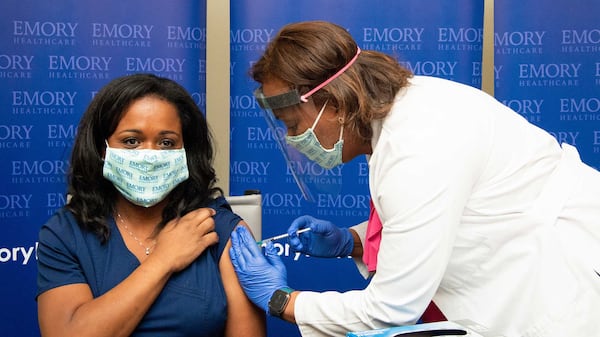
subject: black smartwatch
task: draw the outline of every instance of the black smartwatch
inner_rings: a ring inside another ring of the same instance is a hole
[[[269,310],[269,314],[276,317],[281,317],[290,299],[291,294],[294,290],[288,287],[285,287],[278,289],[274,292],[269,301],[268,306]]]

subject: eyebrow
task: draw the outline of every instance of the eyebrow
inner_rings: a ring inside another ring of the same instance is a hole
[[[182,132],[181,134],[175,131],[169,130],[163,130],[158,133],[158,134],[163,136],[166,135],[171,135],[182,136]],[[135,133],[139,134],[143,134],[144,133],[142,130],[138,129],[125,129],[118,132],[121,134],[127,132]]]
[[[175,131],[169,130],[165,130],[158,133],[161,135],[170,134],[178,135],[178,136],[181,134]]]

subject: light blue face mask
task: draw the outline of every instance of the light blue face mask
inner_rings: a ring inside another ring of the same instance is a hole
[[[116,189],[129,201],[139,206],[148,207],[154,206],[161,201],[180,183],[189,177],[185,148],[172,150],[134,149],[120,149],[110,148],[107,143],[103,169],[103,176],[114,184]]]
[[[330,169],[342,164],[343,134],[343,124],[341,128],[339,139],[333,147],[332,149],[325,149],[321,144],[315,134],[314,130],[327,104],[327,101],[320,111],[313,125],[300,135],[294,136],[286,136],[285,138],[287,143],[295,148],[317,164],[326,169]]]

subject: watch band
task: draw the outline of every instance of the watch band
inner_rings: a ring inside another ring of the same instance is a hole
[[[281,317],[284,311],[288,304],[292,293],[294,289],[288,287],[284,287],[276,290],[273,294],[270,299],[268,304],[269,314],[276,317]]]

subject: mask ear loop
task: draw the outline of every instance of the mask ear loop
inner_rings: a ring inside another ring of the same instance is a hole
[[[328,101],[327,100],[321,109],[318,115],[310,129],[311,131],[312,129],[314,134],[314,129],[316,126],[321,117],[321,116],[325,109],[327,105]],[[341,126],[340,133],[338,141],[342,141],[344,128],[343,118],[339,117],[338,120],[340,122]],[[315,136],[316,138],[316,133]]]
[[[310,129],[313,130],[316,126],[321,117],[321,116],[325,109],[328,101],[327,100],[319,112],[318,115],[315,120],[313,124]]]
[[[338,77],[352,65],[356,60],[361,51],[361,50],[357,45],[357,51],[354,57],[342,68],[336,73],[328,79],[322,83],[305,94],[300,96],[300,100],[305,103],[307,102],[309,97],[313,94]]]
[[[106,153],[109,149],[112,149],[109,146],[108,141],[109,140],[105,139],[105,143],[106,147],[105,147],[102,159],[102,161],[105,161]]]

